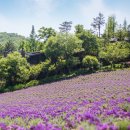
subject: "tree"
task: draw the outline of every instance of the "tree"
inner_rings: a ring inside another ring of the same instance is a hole
[[[35,31],[34,25],[32,25],[32,28],[29,41],[30,41],[30,49],[33,53],[36,49],[36,36],[37,38]]]
[[[108,18],[107,24],[106,22],[105,34],[108,40],[111,38],[114,38],[115,36],[116,26],[117,24],[116,19],[114,15],[110,16]]]
[[[124,19],[123,26],[124,31],[127,31],[127,23],[126,19]]]
[[[12,52],[16,50],[16,46],[14,44],[10,39],[5,45],[4,47],[4,51],[8,53],[8,52]]]
[[[130,41],[130,26],[129,24],[127,29],[128,31],[128,37]]]
[[[21,56],[18,52],[15,52],[8,54],[6,58],[1,58],[0,61],[0,78],[1,80],[5,80],[8,86],[9,85],[13,85],[17,83],[22,83],[26,82],[29,78],[29,64],[28,64],[26,59]]]
[[[41,27],[43,28],[40,28],[38,32],[39,32],[39,35],[38,35],[41,41],[42,39],[45,43],[48,39],[49,38],[52,36],[56,36],[56,32],[53,28],[49,27],[51,28]]]
[[[105,47],[101,52],[100,50],[99,57],[102,59],[104,59],[110,63],[112,68],[113,68],[113,64],[125,59],[126,58],[129,56],[129,48],[124,44],[126,43],[112,43],[114,44],[110,44]]]
[[[118,24],[117,33],[116,31],[116,36],[120,42],[121,41],[124,40],[125,34],[123,28],[124,27],[120,24],[119,26]]]
[[[64,59],[68,59],[70,57],[75,53],[81,50],[82,50],[82,41],[77,38],[76,36],[72,35],[70,35],[66,38],[65,34],[61,34],[63,35],[58,35],[55,37],[50,37],[47,42],[45,48],[45,53],[48,58],[51,58],[52,61],[56,63],[59,57],[63,57]]]
[[[60,32],[68,34],[67,33],[71,30],[72,22],[73,21],[68,21],[70,22],[66,21],[61,24],[60,25],[59,30],[60,28]]]
[[[105,23],[104,17],[102,13],[99,13],[99,16],[93,19],[93,23],[90,25],[93,26],[94,29],[98,29],[98,35],[100,38],[101,25],[102,27]]]
[[[78,34],[83,32],[84,30],[84,26],[79,24],[75,26],[75,33]]]
[[[89,30],[86,30],[82,27],[84,26],[79,25],[81,26],[78,25],[76,26],[75,27],[76,31],[76,35],[81,41],[82,39],[83,44],[82,42],[82,48],[86,51],[84,52],[88,55],[97,55],[98,53],[98,46],[96,38],[96,36],[92,34]]]

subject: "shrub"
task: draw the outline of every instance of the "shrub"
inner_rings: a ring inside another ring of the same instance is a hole
[[[18,83],[22,83],[26,82],[29,78],[30,73],[29,71],[29,67],[30,67],[28,63],[26,62],[28,61],[19,54],[21,53],[15,52],[14,53],[8,54],[9,55],[5,58],[1,58],[0,61],[0,79],[5,80],[7,85],[13,85]]]
[[[33,80],[29,82],[25,85],[24,89],[25,88],[29,88],[27,87],[35,86],[39,84],[39,81],[35,80]]]
[[[118,126],[119,130],[128,130],[128,128],[130,124],[130,122],[127,120],[123,120],[119,121],[115,124]]]
[[[82,61],[83,66],[90,70],[94,70],[98,68],[99,64],[99,63],[98,59],[94,56],[88,56],[90,55],[86,56],[85,56]]]
[[[0,80],[0,89],[4,87],[6,83],[6,81],[2,80]]]
[[[14,90],[19,90],[24,88],[25,86],[25,84],[18,84],[14,86],[13,89]]]
[[[69,57],[66,62],[66,63],[68,70],[73,69],[71,68],[75,67],[80,64],[80,61],[78,57]]]
[[[44,74],[48,74],[48,69],[51,64],[51,60],[49,59],[48,59],[44,62],[42,62],[42,73]]]
[[[48,71],[49,76],[50,75],[54,75],[56,72],[56,66],[57,65],[53,64],[49,66]]]
[[[63,57],[59,57],[56,63],[57,72],[60,73],[64,72],[64,70],[66,66],[66,61]]]
[[[40,74],[42,70],[43,66],[42,64],[36,64],[38,65],[34,65],[30,67],[30,79],[32,80],[37,79]]]

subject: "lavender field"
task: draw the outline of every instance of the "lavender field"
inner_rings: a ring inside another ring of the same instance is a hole
[[[119,130],[130,130],[130,69],[124,69],[126,70],[121,70],[110,72],[102,72],[88,75],[84,76],[80,76],[72,79],[61,81],[49,84],[42,85],[18,91],[2,94],[0,96],[0,129],[3,130]]]

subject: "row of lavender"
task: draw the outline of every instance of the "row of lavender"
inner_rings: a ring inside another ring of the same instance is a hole
[[[71,130],[69,129],[78,130],[95,130],[93,129],[102,130],[116,130],[120,129],[125,130],[130,129],[130,69],[125,69],[127,70],[122,70],[110,72],[105,72],[82,76],[72,79],[44,85],[31,88],[23,90],[10,93],[0,94],[0,128],[3,130],[29,130],[27,129],[34,130]]]

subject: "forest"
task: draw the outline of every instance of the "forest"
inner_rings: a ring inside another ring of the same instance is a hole
[[[5,92],[12,91],[25,88],[36,85],[41,84],[55,80],[63,79],[82,74],[87,74],[96,72],[101,71],[110,71],[118,69],[122,69],[128,67],[129,67],[130,55],[130,25],[125,18],[122,24],[117,23],[115,15],[109,16],[106,22],[103,13],[99,13],[97,17],[93,18],[93,22],[90,23],[92,28],[88,29],[84,28],[84,25],[80,24],[76,25],[73,33],[71,32],[71,28],[73,25],[72,21],[65,21],[59,25],[59,31],[57,31],[51,27],[44,27],[44,26],[39,29],[36,34],[35,27],[32,24],[32,29],[29,37],[27,38],[20,36],[16,34],[0,33],[0,92]],[[28,62],[28,58],[27,53],[31,53],[36,54],[34,53],[39,52],[45,55],[41,61],[37,64],[32,64]]]

